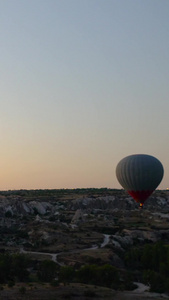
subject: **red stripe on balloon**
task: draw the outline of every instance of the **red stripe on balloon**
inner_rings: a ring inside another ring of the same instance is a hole
[[[153,193],[153,190],[148,190],[144,191],[128,191],[128,192],[133,198],[136,202],[140,203],[144,203],[147,198]]]

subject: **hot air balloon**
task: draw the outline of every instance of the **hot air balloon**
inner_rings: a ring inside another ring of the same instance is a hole
[[[119,182],[122,186],[133,198],[136,202],[140,203],[140,207],[142,207],[146,199],[150,196],[160,183],[163,177],[164,171],[163,167],[160,161],[156,158],[152,156],[144,154],[134,154],[136,155],[131,155],[124,158],[119,162],[116,168],[116,175]]]

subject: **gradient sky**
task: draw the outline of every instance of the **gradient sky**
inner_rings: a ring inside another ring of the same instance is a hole
[[[0,160],[0,190],[19,189],[72,188],[95,187],[121,188],[117,181],[115,174],[116,165],[122,158],[128,155],[138,153],[150,154],[156,157],[162,162],[165,172],[164,178],[159,187],[163,189],[169,187],[169,0],[163,0],[4,0],[0,0]]]

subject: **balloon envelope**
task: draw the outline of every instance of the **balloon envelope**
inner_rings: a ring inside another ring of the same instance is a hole
[[[131,155],[124,158],[119,162],[116,168],[116,175],[119,182],[122,186],[135,200],[143,205],[144,201],[148,198],[160,183],[163,177],[164,171],[163,167],[160,161],[156,158],[152,156],[143,154],[134,154],[136,155]]]

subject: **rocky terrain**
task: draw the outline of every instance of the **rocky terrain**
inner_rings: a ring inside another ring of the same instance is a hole
[[[99,265],[108,264],[124,271],[126,267],[124,259],[126,251],[136,246],[143,247],[146,243],[153,244],[162,241],[166,244],[169,244],[169,191],[161,191],[157,190],[146,202],[143,209],[140,209],[137,203],[122,190],[106,189],[78,189],[76,190],[35,190],[29,191],[25,190],[0,192],[0,252],[7,251],[13,253],[29,253],[34,259],[43,260],[47,258],[51,259],[56,262],[59,266],[72,266],[76,268],[86,264],[95,264]],[[118,299],[128,299],[123,297]]]
[[[91,247],[95,242],[99,246],[103,239],[103,234],[110,234],[110,242],[115,248],[122,249],[128,245],[132,245],[137,240],[141,242],[148,241],[155,242],[161,239],[168,241],[169,233],[169,191],[156,191],[150,199],[145,203],[144,208],[140,210],[137,203],[122,190],[108,190],[87,189],[85,190],[62,190],[62,193],[56,190],[0,192],[0,227],[1,233],[0,244],[1,248],[9,246],[15,248],[26,247],[24,248],[44,250],[43,248],[58,252],[68,249]]]

